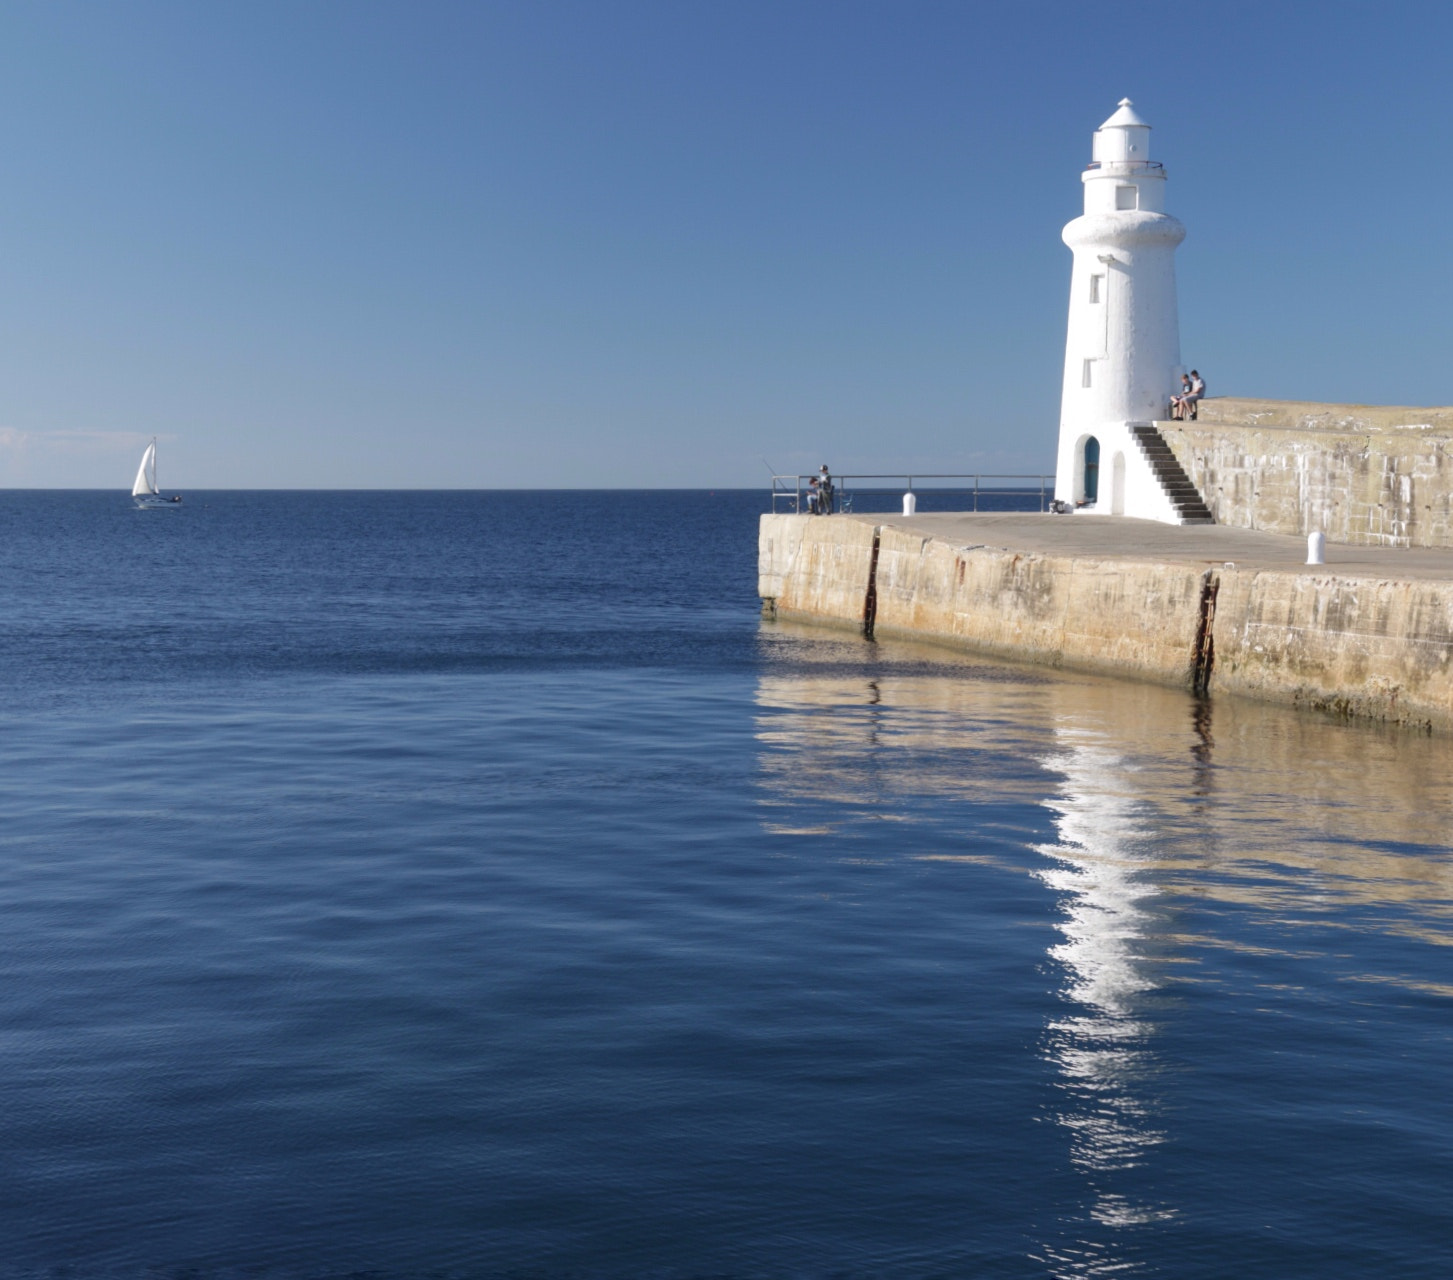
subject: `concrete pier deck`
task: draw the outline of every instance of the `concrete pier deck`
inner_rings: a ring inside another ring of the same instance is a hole
[[[915,515],[763,516],[759,544],[759,587],[765,615],[860,627],[871,634],[900,635],[1052,666],[1104,671],[1186,687],[1200,693],[1232,692],[1429,729],[1453,732],[1453,549],[1327,545],[1325,565],[1307,566],[1304,538],[1216,526],[1177,526],[1109,516],[951,513]]]
[[[1035,513],[928,513],[912,517],[862,515],[841,517],[892,527],[955,543],[993,545],[1047,555],[1092,555],[1104,559],[1150,560],[1206,566],[1233,562],[1240,567],[1324,574],[1332,570],[1349,576],[1453,581],[1453,548],[1393,548],[1326,544],[1326,566],[1306,566],[1307,541],[1302,537],[1207,525],[1178,526],[1114,516],[1057,516]]]

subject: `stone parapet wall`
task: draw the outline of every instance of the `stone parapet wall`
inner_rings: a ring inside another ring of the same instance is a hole
[[[872,629],[875,634],[933,640],[964,649],[1055,667],[1112,673],[1203,692],[1232,693],[1440,731],[1453,731],[1453,580],[1400,581],[1341,573],[1238,568],[1229,562],[1207,568],[1182,562],[1027,551],[993,546],[963,546],[894,526],[890,518],[777,515],[761,518],[759,587],[766,615]]]
[[[1221,525],[1290,534],[1325,533],[1329,541],[1363,545],[1453,547],[1453,408],[1414,408],[1215,398],[1202,402],[1197,422],[1158,422],[1161,434]]]

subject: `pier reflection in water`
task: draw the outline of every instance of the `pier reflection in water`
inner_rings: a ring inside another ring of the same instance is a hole
[[[878,643],[777,623],[762,632],[773,661],[758,686],[761,799],[766,830],[799,835],[818,855],[958,864],[963,877],[1016,876],[1041,889],[1037,900],[993,897],[994,910],[1018,911],[1022,952],[998,972],[1020,988],[965,992],[965,1018],[996,1002],[1008,1021],[1038,1007],[1038,1029],[1019,1043],[1020,1060],[965,1061],[965,1097],[996,1096],[1020,1126],[1006,1166],[965,1150],[965,1179],[998,1178],[1021,1215],[1026,1254],[1053,1275],[1224,1274],[1227,1258],[1258,1274],[1317,1275],[1360,1254],[1365,1265],[1420,1267],[1438,1246],[1429,1215],[1452,1171],[1453,1120],[1443,1096],[1453,920],[1452,743],[1235,700],[1201,703],[1176,691],[970,660],[933,647]],[[964,913],[964,930],[990,927],[988,908]],[[1037,1172],[1010,1197],[1015,1159]],[[1022,1106],[1023,1073],[1034,1078],[1038,1102]]]

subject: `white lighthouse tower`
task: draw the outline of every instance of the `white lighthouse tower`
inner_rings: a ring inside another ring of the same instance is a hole
[[[1083,173],[1084,213],[1065,226],[1062,237],[1073,252],[1073,259],[1055,496],[1085,512],[1120,514],[1180,523],[1184,518],[1150,459],[1141,438],[1147,425],[1166,416],[1169,397],[1179,389],[1180,359],[1174,252],[1185,236],[1185,226],[1164,211],[1165,171],[1150,155],[1150,128],[1126,98],[1093,135],[1092,162]]]

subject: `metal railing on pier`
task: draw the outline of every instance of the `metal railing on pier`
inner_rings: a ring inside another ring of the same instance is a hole
[[[1053,498],[1054,474],[923,473],[833,474],[832,479],[831,512],[884,513],[898,509],[905,495],[912,493],[924,510],[953,511],[1047,511]],[[814,475],[773,475],[771,488],[772,512],[806,513],[811,510],[809,482]]]

